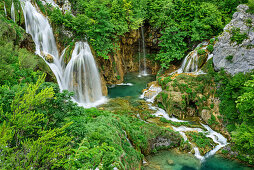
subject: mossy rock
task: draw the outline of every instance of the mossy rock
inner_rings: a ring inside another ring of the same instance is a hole
[[[206,62],[208,56],[207,52],[206,54],[200,55],[198,59],[198,68],[201,68]]]

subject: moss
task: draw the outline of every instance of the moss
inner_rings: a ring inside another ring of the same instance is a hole
[[[226,59],[227,61],[232,62],[232,60],[234,56],[232,55],[230,55],[226,57]]]
[[[200,55],[198,59],[198,68],[200,68],[205,64],[207,59],[207,55],[203,54],[205,55]]]

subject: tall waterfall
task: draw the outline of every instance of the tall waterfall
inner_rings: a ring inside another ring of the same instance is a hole
[[[11,11],[11,17],[14,22],[15,22],[15,9],[13,1],[12,0]]]
[[[62,55],[60,57],[57,47],[53,33],[52,29],[46,17],[45,17],[32,5],[30,1],[25,0],[21,0],[25,20],[26,30],[27,33],[31,34],[36,46],[36,54],[42,57],[49,66],[53,72],[56,77],[59,86],[61,90],[67,89],[67,90],[75,92],[74,101],[81,105],[85,107],[92,107],[100,104],[105,102],[106,98],[102,96],[102,92],[100,78],[99,73],[97,69],[96,64],[88,44],[85,42],[77,42],[71,58],[65,69],[65,65],[63,61],[64,50]],[[45,57],[51,57],[54,61],[51,63],[46,61]]]
[[[139,44],[139,77],[143,76],[147,76],[148,75],[147,71],[146,60],[146,51],[145,47],[146,47],[145,43],[145,39],[144,34],[143,26],[141,26],[141,33],[142,43],[138,42],[140,43]],[[141,47],[140,49],[141,43],[142,45],[143,59],[142,61],[141,59],[141,54],[140,56]],[[143,68],[142,66],[143,63]]]

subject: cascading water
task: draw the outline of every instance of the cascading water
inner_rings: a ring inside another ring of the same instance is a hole
[[[185,58],[180,68],[176,71],[171,74],[176,73],[191,73],[189,72],[196,74],[203,74],[205,73],[200,70],[199,71],[198,64],[199,60],[198,49],[201,50],[205,50],[208,44],[207,42],[203,43],[202,43],[198,45],[196,49],[189,53]],[[207,62],[212,56],[212,54],[208,55],[208,57]]]
[[[14,22],[15,22],[15,9],[13,1],[12,0],[11,11],[11,17]]]
[[[94,58],[92,54],[89,46],[88,43],[84,42],[77,42],[73,51],[71,59],[66,67],[64,75],[65,75],[65,81],[64,85],[66,85],[65,89],[75,92],[76,96],[73,98],[80,103],[85,103],[85,107],[91,105],[92,105],[96,102],[100,101],[103,97],[102,94],[101,83],[99,74]]]
[[[7,9],[6,11],[5,1],[4,4],[4,8],[5,16],[7,16]]]
[[[67,65],[65,70],[63,59],[65,49],[60,57],[59,55],[55,40],[52,29],[46,17],[45,17],[32,5],[30,1],[25,0],[21,0],[25,20],[26,30],[27,33],[31,34],[36,46],[36,53],[44,59],[44,60],[49,66],[55,75],[59,86],[61,90],[67,89],[67,90],[75,92],[74,101],[81,105],[85,107],[92,107],[101,104],[105,102],[106,98],[102,96],[100,77],[94,60],[89,46],[86,42],[77,42],[70,61]],[[46,57],[51,57],[54,61],[51,63],[46,61]]]
[[[146,47],[145,43],[145,39],[144,34],[143,26],[141,26],[141,32],[142,44],[143,60],[142,59],[143,63],[143,71],[142,69],[141,65],[142,66],[140,51],[141,51],[140,45],[141,47],[141,43],[139,41],[139,77],[143,76],[147,76],[148,75],[147,71],[146,60],[146,51],[145,47]]]
[[[188,138],[185,133],[185,132],[192,131],[204,133],[206,136],[207,137],[211,138],[217,145],[216,144],[215,148],[210,151],[203,156],[200,153],[198,147],[193,144],[189,142],[193,148],[193,149],[195,153],[194,155],[200,160],[203,161],[207,158],[215,154],[218,150],[227,145],[227,139],[220,134],[214,131],[207,125],[205,125],[201,123],[201,124],[207,131],[202,130],[204,129],[198,128],[192,128],[184,126],[176,127],[172,126],[172,128],[176,131],[180,133],[180,134],[184,139],[185,142],[186,140],[187,142]],[[149,89],[144,91],[140,98],[143,98],[147,100],[145,101],[151,102],[148,105],[150,109],[156,111],[153,115],[155,115],[157,117],[163,117],[168,120],[175,122],[188,122],[186,121],[180,120],[174,117],[169,117],[165,110],[164,110],[151,104],[152,103],[153,103],[156,96],[162,91],[161,87],[153,85],[151,85]]]
[[[63,79],[62,81],[63,73],[63,67],[59,58],[59,55],[55,40],[52,29],[47,19],[43,15],[39,13],[35,7],[28,1],[24,0],[21,1],[23,2],[22,7],[24,15],[26,28],[26,32],[30,34],[36,46],[36,54],[40,55],[44,60],[44,56],[50,55],[53,59],[53,63],[51,63],[47,62],[47,63],[55,75],[60,88],[61,89],[63,89]]]

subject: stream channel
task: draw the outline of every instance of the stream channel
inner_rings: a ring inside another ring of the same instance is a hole
[[[198,159],[194,154],[190,153],[180,153],[174,150],[168,151],[160,151],[154,154],[149,155],[145,157],[144,165],[144,169],[147,170],[158,169],[165,170],[163,169],[170,170],[228,170],[251,170],[251,168],[237,162],[237,161],[226,159],[220,156],[215,154],[211,156],[207,157],[203,156]],[[138,73],[127,73],[125,76],[124,83],[117,85],[112,86],[108,88],[108,96],[112,99],[116,100],[127,99],[131,103],[135,103],[136,100],[140,100],[140,96],[142,95],[142,90],[147,88],[147,83],[155,80],[155,76],[147,75],[149,76],[138,77]],[[150,101],[146,104],[151,106]]]

